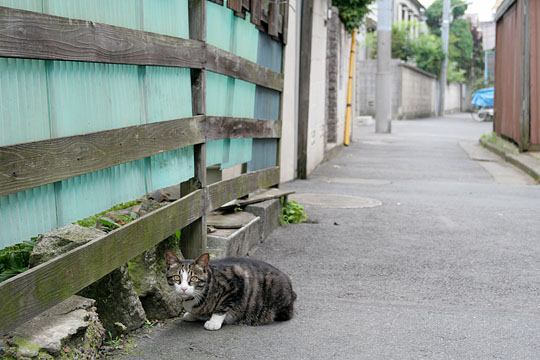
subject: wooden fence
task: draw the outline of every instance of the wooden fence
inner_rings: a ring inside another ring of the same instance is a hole
[[[195,177],[184,188],[188,195],[135,221],[54,259],[29,270],[0,284],[0,333],[4,333],[71,296],[182,228],[182,250],[187,257],[194,257],[206,248],[206,231],[205,214],[232,200],[261,188],[273,187],[279,183],[279,168],[275,166],[209,185],[206,184],[206,141],[233,138],[280,139],[281,121],[265,121],[258,119],[206,115],[206,70],[249,82],[282,93],[284,75],[206,43],[206,12],[207,4],[205,0],[189,0],[189,39],[185,39],[88,21],[72,19],[0,6],[0,57],[73,61],[191,68],[192,113],[191,117],[0,147],[0,195],[9,194],[157,154],[165,151],[194,145]],[[286,38],[286,3],[270,3],[269,12],[260,11],[265,6],[259,1],[229,1],[227,5],[239,16],[252,9],[251,21],[264,28],[272,36]],[[260,20],[266,16],[266,24]]]
[[[501,3],[497,13],[495,80],[495,115],[494,130],[500,135],[512,140],[519,145],[520,151],[533,150],[540,150],[540,107],[538,85],[540,78],[540,54],[539,50],[540,32],[540,5],[538,1],[530,0],[506,0]]]

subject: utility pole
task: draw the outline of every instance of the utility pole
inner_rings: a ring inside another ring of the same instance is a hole
[[[439,85],[439,103],[438,114],[440,117],[444,116],[445,102],[445,94],[447,79],[448,57],[449,38],[450,18],[450,0],[443,0],[442,28],[442,37],[444,58],[441,70]]]
[[[391,47],[393,8],[393,0],[378,0],[377,5],[377,66],[376,89],[376,133],[391,133],[392,104],[392,85],[391,62]]]

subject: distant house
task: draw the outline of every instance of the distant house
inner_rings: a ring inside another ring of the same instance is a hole
[[[426,30],[425,19],[425,14],[426,8],[417,0],[394,0],[394,6],[393,23],[398,24],[403,22],[407,22],[412,24],[411,33],[413,37],[417,37]]]
[[[401,21],[422,21],[425,12],[425,8],[419,1],[415,0],[396,0],[394,3],[394,23]]]

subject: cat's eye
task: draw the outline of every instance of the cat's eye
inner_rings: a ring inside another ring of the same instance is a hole
[[[172,278],[174,281],[179,282],[180,282],[181,278],[179,275],[173,275]]]
[[[199,281],[199,278],[195,276],[192,276],[191,279],[191,281],[196,281],[194,282]]]

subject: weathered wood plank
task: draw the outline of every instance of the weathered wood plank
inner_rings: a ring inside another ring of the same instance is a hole
[[[261,25],[261,20],[260,22],[261,16],[261,0],[250,0],[251,12],[251,18],[250,20],[254,25],[259,26]]]
[[[282,4],[282,20],[283,18],[282,27],[282,41],[285,46],[287,44],[288,36],[288,27],[289,7],[289,2],[287,1],[283,3]]]
[[[0,195],[12,193],[31,187],[39,186],[126,162],[143,158],[162,152],[204,142],[204,134],[201,130],[204,116],[193,117],[143,125],[110,130],[87,134],[0,147]]]
[[[206,39],[206,0],[190,0],[188,9],[189,13],[189,27],[190,39],[204,42]],[[191,69],[192,93],[192,107],[193,115],[201,115],[205,114],[206,105],[205,102],[206,98],[205,93],[205,74],[203,69]]]
[[[269,35],[275,37],[273,38],[278,38],[279,34],[279,5],[277,1],[270,1],[268,9],[268,33]]]
[[[206,56],[203,42],[190,40],[87,21],[66,18],[4,7],[0,7],[0,56],[9,57],[79,61],[128,64],[168,66],[198,68],[203,66]]]
[[[206,66],[208,70],[216,72],[254,83],[258,85],[279,91],[283,91],[283,75],[250,61],[210,45],[207,45],[208,54]]]
[[[204,212],[201,217],[182,230],[182,240],[180,244],[183,255],[188,258],[196,258],[202,253],[206,251],[207,245],[206,216]],[[206,204],[206,144],[202,143],[194,146],[194,166],[195,164],[194,178],[185,186],[181,188],[183,194],[192,192],[201,189],[204,201]],[[206,41],[206,0],[190,0],[189,6],[190,38],[195,40]],[[206,100],[205,102],[206,81],[205,70],[191,70],[192,90],[192,106],[194,113],[201,114],[206,114]],[[206,124],[204,128],[200,130],[205,134]]]
[[[252,196],[251,195],[246,199],[240,199],[234,200],[221,206],[218,210],[230,210],[234,209],[238,207],[243,207],[248,205],[257,203],[269,200],[288,196],[295,193],[295,191],[291,191],[281,190],[276,188],[272,188],[272,189],[260,192]]]
[[[185,67],[200,69],[207,67],[209,70],[247,81],[279,91],[283,89],[283,76],[257,64],[228,52],[205,44],[201,39],[184,39],[81,20],[71,19],[4,7],[0,7],[0,56],[7,57],[128,64]],[[189,26],[193,30],[200,25],[194,23]]]
[[[208,116],[206,118],[206,125],[207,127],[205,132],[207,140],[212,140],[230,138],[279,138],[281,135],[281,122],[275,121],[258,120],[245,118]]]
[[[280,176],[279,167],[273,167],[267,169],[261,170],[246,174],[240,176],[232,179],[219,182],[209,185],[207,189],[208,198],[207,201],[207,211],[211,211],[216,209],[230,201],[237,199],[257,190],[263,188],[268,188],[279,183]]]
[[[197,191],[112,232],[101,238],[92,241],[56,258],[27,271],[0,284],[0,298],[2,304],[0,314],[0,334],[7,332],[16,326],[66,299],[141,253],[162,241],[179,229],[189,224],[202,215],[203,211],[203,191]]]
[[[206,216],[204,211],[200,218],[190,224],[182,230],[182,238],[180,244],[183,255],[187,258],[193,259],[197,257],[202,253],[206,251],[207,245]],[[192,193],[194,191],[200,191],[203,195],[203,208],[206,208],[206,144],[197,144],[194,149],[195,176],[189,184],[189,188],[183,188],[182,192]]]
[[[228,0],[227,3],[227,8],[231,9],[232,10],[236,13],[241,13],[242,11],[242,0]]]

